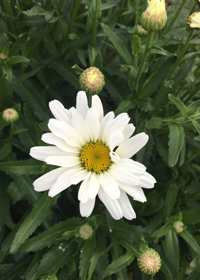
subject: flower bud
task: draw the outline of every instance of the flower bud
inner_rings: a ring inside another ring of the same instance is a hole
[[[5,54],[1,53],[0,54],[0,59],[3,60],[7,59],[7,56]]]
[[[2,115],[3,119],[7,122],[11,123],[17,120],[19,117],[18,112],[14,109],[10,108],[5,110],[4,111]]]
[[[80,85],[82,89],[88,93],[93,94],[91,95],[97,94],[102,90],[105,84],[104,77],[104,76],[97,67],[91,67],[87,69],[80,75],[79,80]]]
[[[200,12],[197,12],[193,13],[193,14],[189,16],[187,23],[187,26],[188,30],[195,30],[200,29]]]
[[[81,226],[79,230],[79,235],[82,239],[86,240],[90,238],[92,236],[93,232],[93,230],[91,226],[87,224],[86,224],[82,226]]]
[[[167,20],[167,15],[165,7],[165,1],[163,0],[148,0],[148,7],[143,13],[141,17],[140,22],[143,28],[148,31],[153,32],[159,31],[160,30],[165,27]]]
[[[159,255],[154,249],[150,248],[143,250],[137,259],[138,265],[140,269],[140,270],[147,274],[152,275],[153,275],[158,272],[161,266],[161,259]]]
[[[180,221],[176,221],[175,223],[174,221],[173,228],[174,229],[176,233],[181,233],[184,229],[184,224]]]
[[[137,25],[135,28],[135,32],[138,36],[142,38],[146,36],[147,36],[148,32],[140,25]]]

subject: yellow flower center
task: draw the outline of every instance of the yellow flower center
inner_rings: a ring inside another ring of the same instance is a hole
[[[89,143],[85,145],[82,149],[80,153],[80,158],[82,165],[86,170],[94,172],[99,174],[100,173],[107,170],[111,165],[112,163],[109,153],[110,153],[110,150],[108,146],[99,141],[94,142],[96,143]]]

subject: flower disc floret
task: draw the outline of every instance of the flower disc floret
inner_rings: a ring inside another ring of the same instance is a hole
[[[165,27],[167,20],[167,15],[165,7],[165,1],[163,0],[148,0],[148,7],[143,13],[141,17],[140,22],[143,28],[148,31],[151,32],[155,32],[160,30]]]
[[[94,208],[97,195],[115,220],[124,217],[130,220],[136,217],[135,213],[127,195],[128,194],[135,200],[142,202],[147,201],[142,188],[153,188],[156,182],[155,178],[146,171],[146,167],[140,163],[132,160],[131,157],[137,153],[148,141],[148,135],[142,133],[132,136],[134,132],[135,128],[129,121],[130,119],[127,113],[119,114],[116,118],[113,112],[108,112],[104,117],[103,107],[100,98],[96,95],[92,96],[91,105],[89,109],[86,93],[80,90],[77,95],[76,109],[73,107],[68,110],[57,100],[51,101],[49,105],[54,118],[50,119],[48,125],[50,132],[42,135],[42,140],[49,145],[35,147],[31,148],[30,155],[36,159],[58,167],[35,180],[33,184],[35,190],[40,192],[49,190],[49,196],[53,197],[65,190],[70,186],[80,184],[78,191],[78,199],[80,202],[80,212],[83,217],[89,217]]]
[[[89,143],[85,145],[82,149],[80,153],[80,158],[83,168],[89,171],[95,172],[95,173],[99,174],[104,171],[105,171],[110,167],[112,162],[109,153],[110,155],[110,150],[108,146],[99,141],[94,142],[96,143]]]

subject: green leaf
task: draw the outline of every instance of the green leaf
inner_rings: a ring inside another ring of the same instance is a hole
[[[184,130],[182,126],[178,124],[170,124],[169,127],[170,132],[169,135],[169,146],[168,163],[169,167],[173,167],[177,163],[181,149],[182,149],[185,139],[185,134]]]
[[[0,171],[3,171],[7,173],[11,173],[19,175],[37,174],[43,172],[43,164],[45,163],[36,160],[34,159],[30,159],[26,160],[14,161],[0,163]]]
[[[135,104],[132,102],[134,101],[132,101],[128,99],[129,100],[125,100],[121,102],[115,111],[115,114],[116,116],[120,114],[120,113],[127,112],[131,109],[135,107]]]
[[[44,16],[45,18],[45,20],[50,21],[52,19],[54,11],[48,11],[39,6],[35,6],[29,10],[25,11],[23,11],[21,12],[27,16]]]
[[[1,91],[0,98],[0,111],[1,111],[11,106],[12,106],[12,89],[8,81],[4,78],[3,77],[0,81],[0,93]]]
[[[129,52],[125,46],[123,41],[121,40],[119,36],[110,29],[109,26],[108,26],[103,23],[101,23],[101,25],[108,38],[111,42],[117,51],[121,56],[124,59],[125,63],[129,65],[132,64],[132,58]]]
[[[1,212],[0,219],[0,229],[1,231],[2,227],[6,220],[8,213],[10,205],[10,198],[6,190],[6,187],[8,183],[8,179],[6,175],[1,172],[0,173],[0,214]]]
[[[22,198],[23,196],[19,190],[18,189],[15,183],[13,182],[8,186],[7,191],[8,193],[12,199],[12,203],[14,204]]]
[[[27,63],[31,61],[27,58],[22,56],[11,56],[13,57],[9,57],[7,63],[9,65],[11,65],[19,63]]]
[[[198,266],[195,268],[194,269],[189,275],[186,279],[187,280],[199,280],[200,278],[200,267]]]
[[[158,46],[154,45],[150,50],[150,53],[157,54],[158,54],[169,57],[173,56],[177,56],[177,54],[175,53],[173,54],[166,50]]]
[[[122,269],[126,267],[134,260],[135,256],[132,250],[127,250],[126,253],[117,260],[112,262],[104,271],[103,276],[104,278],[118,272]]]
[[[190,210],[182,211],[183,223],[188,224],[195,224],[200,221],[200,207],[195,209]]]
[[[170,216],[175,204],[177,200],[177,196],[179,187],[176,185],[170,185],[170,186],[167,191],[167,194],[165,202],[164,211],[164,216],[165,218],[169,218],[169,216]]]
[[[170,273],[168,268],[164,262],[162,260],[161,270],[164,274],[166,278],[166,280],[173,280]]]
[[[192,249],[200,255],[200,247],[196,240],[194,238],[187,230],[182,230],[184,231],[178,234],[188,243],[188,244]]]
[[[15,252],[19,247],[35,230],[43,221],[46,217],[49,212],[54,201],[51,197],[50,199],[46,193],[45,192],[38,200],[35,204],[30,214],[23,223],[17,233],[11,247],[11,253]]]
[[[95,239],[95,235],[93,234],[92,238],[88,239],[89,240],[84,241],[83,245],[81,249],[80,257],[79,270],[79,276],[81,280],[85,280],[87,276],[87,273],[91,257],[93,256],[96,243]]]
[[[48,247],[55,243],[60,237],[61,239],[62,234],[67,231],[70,231],[76,228],[82,224],[80,218],[75,218],[62,222],[61,222],[53,226],[47,230],[27,240],[19,247],[18,251],[21,252],[25,252],[36,251],[45,247],[48,246]]]
[[[38,268],[36,274],[38,276],[44,276],[49,275],[56,272],[70,261],[75,250],[77,246],[77,244],[73,241],[69,243],[64,243],[64,242],[59,245],[56,245],[44,255]]]
[[[132,54],[135,55],[140,55],[141,53],[142,52],[140,39],[138,35],[134,35],[132,41]]]
[[[179,98],[175,97],[171,94],[168,94],[168,97],[170,101],[174,104],[183,115],[183,116],[187,116],[188,114],[188,110],[186,106],[184,104]]]
[[[190,118],[190,119],[192,122],[197,132],[200,134],[200,124],[195,120]]]
[[[12,149],[12,148],[11,144],[7,143],[8,144],[4,144],[0,149],[0,161],[1,161],[7,156],[8,156]]]
[[[149,120],[151,121],[147,121],[145,126],[149,129],[158,129],[162,128],[162,119],[158,117],[153,117]]]

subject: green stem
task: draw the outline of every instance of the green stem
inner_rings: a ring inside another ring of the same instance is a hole
[[[134,86],[137,91],[139,83],[141,77],[145,62],[147,58],[149,51],[150,47],[154,34],[154,32],[148,32],[148,35],[146,44],[144,53],[139,67],[136,79],[135,84]]]
[[[95,11],[94,23],[93,36],[93,47],[97,46],[96,45],[96,39],[97,25],[97,21],[98,13],[97,15],[98,11],[98,1],[100,0],[96,0]]]
[[[68,33],[70,33],[72,29],[76,16],[80,5],[81,4],[81,0],[77,0],[75,4],[75,6],[72,13],[71,19],[68,30]]]
[[[136,71],[138,68],[138,55],[135,55],[134,58],[134,64]]]
[[[182,58],[186,51],[189,45],[191,39],[192,39],[194,32],[194,30],[191,30],[189,34],[186,42],[177,60],[168,76],[167,81],[169,81],[177,68],[180,63]],[[162,87],[161,91],[158,94],[155,100],[155,108],[157,108],[162,101],[164,96],[166,92],[166,88]]]
[[[187,0],[182,0],[182,2],[180,4],[173,17],[167,26],[163,33],[163,36],[167,34],[171,29],[179,15],[181,11]]]
[[[11,124],[10,137],[9,136],[10,141],[11,141],[13,137],[14,133],[14,123],[12,121],[11,123],[10,126]]]

